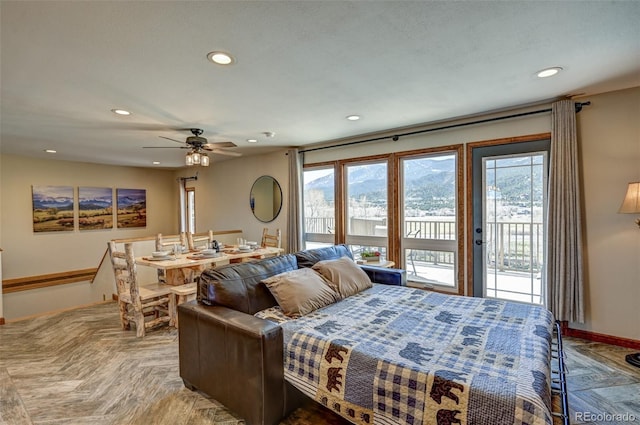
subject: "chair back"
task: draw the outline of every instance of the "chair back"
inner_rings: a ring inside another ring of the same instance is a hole
[[[124,243],[124,251],[118,251],[114,241],[109,241],[108,244],[110,257],[115,277],[118,299],[125,302],[130,303],[140,302],[137,272],[133,250],[132,243]]]
[[[169,299],[170,287],[156,283],[141,285],[138,278],[132,242],[124,243],[124,251],[118,251],[114,241],[109,241],[108,244],[110,257],[113,268],[117,288],[120,319],[123,330],[130,329],[132,323],[135,324],[137,337],[144,337],[147,330],[161,324],[168,324],[171,319],[169,312]]]
[[[156,251],[162,251],[171,250],[175,244],[180,244],[178,245],[187,247],[187,239],[185,233],[181,232],[180,234],[176,235],[164,235],[161,233],[156,234]]]
[[[209,248],[214,239],[213,233],[212,229],[207,232],[197,233],[186,232],[187,244],[188,248],[191,252],[197,250],[201,248]]]
[[[280,229],[276,229],[274,234],[270,234],[268,228],[264,228],[263,231],[261,246],[266,247],[270,247],[281,248],[281,233]]]

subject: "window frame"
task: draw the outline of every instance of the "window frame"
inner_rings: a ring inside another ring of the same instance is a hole
[[[342,197],[341,201],[342,206],[341,211],[343,218],[343,231],[341,235],[344,243],[350,246],[354,245],[365,246],[379,247],[386,251],[388,256],[389,249],[390,231],[389,220],[391,215],[390,211],[389,180],[389,168],[390,158],[382,158],[377,156],[365,158],[361,160],[356,159],[344,161],[340,164],[342,171]],[[348,233],[349,208],[348,171],[348,167],[365,166],[374,164],[384,164],[387,172],[387,180],[386,189],[387,197],[386,201],[387,209],[386,221],[387,225],[387,236],[375,236],[352,234]]]
[[[428,251],[449,252],[454,255],[454,262],[453,271],[454,279],[453,286],[439,284],[435,281],[424,282],[412,281],[408,274],[408,284],[412,286],[449,293],[464,294],[464,198],[463,193],[464,183],[463,176],[464,150],[462,144],[401,152],[395,154],[397,174],[397,202],[398,224],[396,229],[398,233],[397,262],[403,269],[409,271],[404,253],[406,249],[411,249]],[[404,161],[432,157],[439,157],[453,155],[455,159],[455,190],[455,239],[436,239],[408,237],[405,233],[404,196]]]
[[[330,163],[325,163],[315,164],[303,167],[303,180],[302,201],[303,209],[302,207],[303,237],[303,243],[305,250],[310,248],[306,245],[309,243],[315,243],[331,245],[338,243],[336,239],[338,224],[338,211],[337,207],[338,203],[336,196],[337,191],[336,189],[337,185],[336,164],[332,162]],[[304,197],[305,192],[304,187],[304,171],[311,171],[328,170],[333,169],[334,183],[334,211],[333,215],[334,223],[334,233],[315,233],[307,232],[306,223],[306,209]]]
[[[464,176],[464,144],[455,144],[443,146],[344,159],[333,161],[304,164],[303,171],[314,169],[334,167],[335,229],[332,243],[337,244],[347,243],[365,245],[381,237],[351,236],[346,235],[347,208],[345,203],[347,194],[346,185],[346,173],[345,166],[357,163],[387,162],[387,225],[386,250],[387,260],[393,261],[396,267],[406,269],[406,265],[402,254],[403,246],[408,244],[402,238],[404,225],[400,213],[401,204],[401,184],[400,173],[401,159],[435,154],[440,155],[451,153],[456,156],[456,235],[455,246],[456,266],[454,270],[455,286],[451,287],[438,285],[415,285],[438,291],[452,293],[463,294],[465,289],[464,281],[466,260],[464,258],[465,247],[464,190],[465,185]],[[307,242],[327,242],[324,240],[316,240],[317,233],[309,235],[305,233],[304,238],[305,247]],[[433,245],[441,248],[443,242],[448,246],[452,241],[438,241]]]

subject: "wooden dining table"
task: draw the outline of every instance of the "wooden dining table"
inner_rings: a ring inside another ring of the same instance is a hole
[[[282,254],[285,251],[281,248],[267,247],[254,249],[249,251],[240,251],[235,247],[228,247],[221,251],[218,256],[206,256],[198,252],[191,252],[175,255],[170,255],[161,259],[150,256],[137,257],[135,260],[138,265],[150,267],[165,271],[165,284],[176,286],[194,282],[204,269],[210,267],[217,267],[228,264],[232,262],[243,262]]]

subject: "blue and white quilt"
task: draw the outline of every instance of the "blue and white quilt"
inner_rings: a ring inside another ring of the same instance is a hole
[[[383,285],[375,285],[367,290],[295,320],[282,321],[285,347],[285,378],[304,393],[355,424],[472,425],[552,424],[549,366],[553,319],[551,313],[541,307],[487,299],[446,295],[417,289]],[[273,312],[266,311],[257,315],[274,321]]]

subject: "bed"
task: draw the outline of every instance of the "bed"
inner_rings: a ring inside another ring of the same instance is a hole
[[[552,424],[556,414],[568,425],[566,390],[560,332],[550,313],[542,307],[518,303],[450,295],[407,287],[405,270],[355,266],[345,245],[337,245],[207,270],[200,276],[197,302],[184,303],[178,307],[180,319],[180,374],[187,388],[205,393],[238,414],[249,425],[275,425],[311,398],[355,424],[416,425],[474,424],[489,425],[512,424]],[[326,285],[304,268],[318,269],[336,291],[328,295]],[[347,276],[364,271],[369,278],[352,287]],[[290,307],[307,309],[294,315]],[[297,276],[296,283],[282,276]]]
[[[279,323],[283,330],[285,379],[303,393],[356,424],[477,424],[488,425],[487,418],[491,418],[491,424],[552,424],[550,363],[554,321],[547,309],[532,305],[477,298],[445,295],[423,290],[384,285],[375,285],[369,289],[293,320],[283,315],[277,306],[259,312],[255,316]]]

